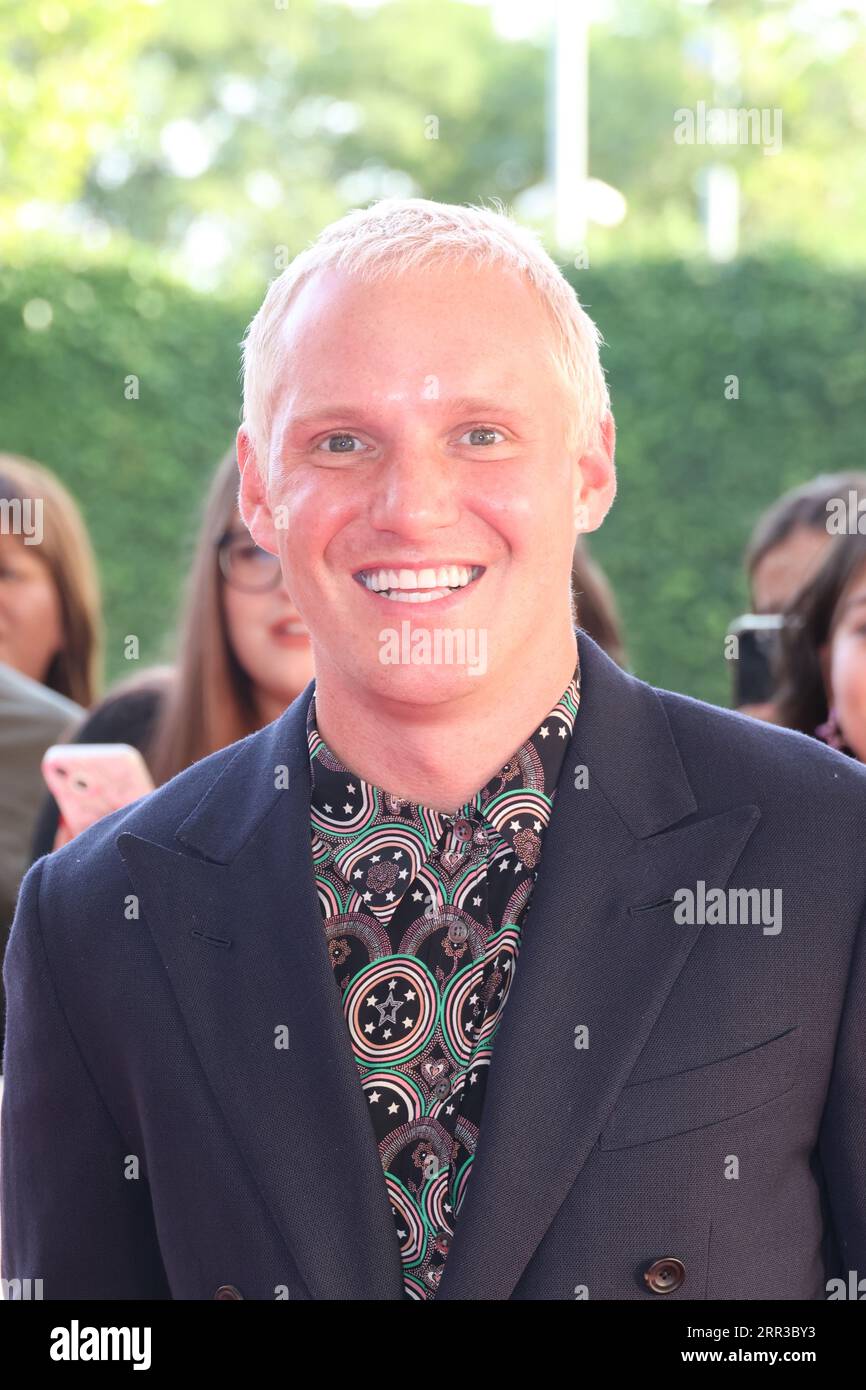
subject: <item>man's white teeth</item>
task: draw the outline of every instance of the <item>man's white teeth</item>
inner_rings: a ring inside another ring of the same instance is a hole
[[[381,569],[377,571],[363,573],[361,577],[366,587],[393,600],[414,602],[427,601],[445,596],[452,589],[466,586],[481,573],[482,566],[465,567],[452,565],[436,568],[389,570]]]

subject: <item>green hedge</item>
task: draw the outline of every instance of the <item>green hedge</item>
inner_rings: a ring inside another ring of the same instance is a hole
[[[606,337],[604,356],[618,427],[619,495],[592,548],[613,582],[622,613],[632,670],[652,682],[726,704],[730,673],[722,651],[729,620],[746,605],[740,557],[755,517],[779,492],[818,472],[863,466],[862,400],[866,378],[866,279],[796,259],[713,268],[701,263],[617,263],[571,273],[583,301]],[[126,633],[139,634],[143,661],[161,660],[167,653],[178,586],[186,566],[206,479],[236,430],[239,407],[239,340],[255,306],[203,296],[137,265],[77,267],[43,262],[7,267],[0,275],[0,366],[5,412],[0,448],[30,455],[54,468],[81,501],[101,561],[108,623],[108,675],[128,674],[122,646]],[[21,310],[35,298],[52,305],[53,321],[43,332],[25,328]],[[140,399],[124,399],[124,380],[131,373],[140,379]],[[739,399],[725,400],[725,379],[738,377]]]
[[[43,263],[8,269],[0,277],[0,344],[4,421],[0,449],[25,454],[53,468],[81,503],[100,561],[107,627],[107,678],[131,674],[123,655],[126,634],[139,636],[142,665],[169,657],[177,595],[190,558],[207,483],[215,465],[233,439],[239,417],[239,341],[245,328],[245,308],[202,296],[139,269],[134,276],[124,267],[93,267],[75,272],[59,264]],[[23,306],[35,299],[47,300],[53,311],[52,324],[44,331],[27,330],[22,319]],[[139,377],[138,400],[125,398],[125,381],[130,374]]]
[[[732,617],[747,605],[741,555],[758,514],[782,492],[819,472],[864,467],[863,397],[866,386],[866,277],[857,273],[842,274],[804,260],[788,259],[770,262],[743,261],[725,268],[665,263],[620,265],[578,274],[579,292],[603,330],[608,344],[604,357],[618,428],[619,493],[608,519],[594,541],[594,553],[606,569],[620,600],[632,666],[644,679],[722,704],[729,703],[731,671],[723,655],[724,637]],[[738,377],[739,399],[725,400],[725,378]]]

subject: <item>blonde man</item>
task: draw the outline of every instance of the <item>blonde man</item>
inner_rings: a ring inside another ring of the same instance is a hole
[[[866,821],[866,773],[811,741],[655,688],[623,672],[572,624],[570,570],[576,535],[598,528],[615,497],[614,432],[594,327],[539,242],[499,211],[409,199],[383,202],[337,221],[273,283],[245,341],[244,421],[238,436],[241,512],[256,542],[277,555],[314,647],[317,678],[274,724],[183,773],[132,811],[119,813],[29,873],[6,966],[10,1006],[4,1136],[5,1275],[43,1277],[46,1297],[395,1300],[825,1298],[829,1280],[866,1263],[866,1130],[853,1109],[864,1094],[863,825]]]

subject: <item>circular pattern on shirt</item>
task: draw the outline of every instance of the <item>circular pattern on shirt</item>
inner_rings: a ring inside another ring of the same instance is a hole
[[[417,1203],[398,1180],[391,1173],[385,1172],[387,1192],[391,1205],[395,1210],[395,1216],[400,1244],[401,1259],[404,1265],[415,1265],[423,1259],[427,1243],[427,1232]]]
[[[311,826],[321,837],[353,835],[362,831],[376,820],[378,812],[378,797],[376,791],[361,779],[352,780],[352,774],[347,774],[337,783],[323,787],[317,786],[317,797],[311,801]]]
[[[544,766],[539,753],[531,743],[527,743],[518,752],[516,756],[504,764],[499,773],[505,790],[509,783],[519,777],[525,788],[544,790]]]
[[[438,994],[435,981],[421,962],[410,957],[397,955],[370,964],[353,979],[344,997],[344,1009],[354,1050],[359,1061],[375,1065],[408,1060],[424,1047],[436,1025]]]
[[[444,905],[429,909],[411,924],[400,941],[399,950],[401,954],[417,955],[421,944],[434,934],[441,934],[443,947],[448,942],[452,951],[457,947],[462,947],[462,958],[467,961],[476,959],[483,954],[485,947],[485,935],[479,923],[468,914],[451,905]]]
[[[502,921],[504,925],[512,925],[519,923],[522,930],[525,920],[522,915],[532,894],[535,885],[533,878],[523,878],[509,897],[502,915]]]
[[[366,910],[389,920],[395,906],[416,876],[426,856],[426,848],[420,833],[407,825],[380,824],[376,829],[344,846],[334,854],[334,862],[345,879],[364,901]]]
[[[391,1132],[379,1146],[380,1157],[383,1164],[392,1169],[398,1156],[411,1148],[412,1180],[419,1189],[427,1182],[440,1173],[449,1171],[453,1142],[450,1132],[437,1120],[428,1116],[409,1124],[403,1125]]]
[[[411,1301],[426,1301],[429,1297],[429,1291],[420,1277],[404,1265],[404,1290],[407,1299]]]
[[[475,1154],[471,1154],[466,1160],[457,1174],[452,1185],[453,1203],[452,1221],[456,1219],[460,1212],[464,1200],[472,1165]]]
[[[522,862],[534,868],[540,853],[541,838],[550,820],[552,809],[552,799],[542,792],[525,787],[519,787],[512,791],[505,791],[491,800],[485,814],[492,825],[504,837],[507,831],[518,845]]]
[[[359,941],[370,962],[387,955],[390,950],[390,940],[387,932],[374,917],[358,913],[341,913],[329,918],[325,927],[328,955],[334,969],[345,962],[349,953],[347,949],[350,939]]]
[[[421,1086],[403,1072],[390,1070],[371,1070],[364,1074],[362,1085],[367,1098],[374,1124],[380,1110],[387,1114],[390,1127],[417,1121],[424,1116],[426,1107],[425,1098]]]
[[[450,905],[466,912],[476,920],[484,922],[487,916],[488,880],[489,864],[499,845],[493,843],[480,859],[470,861],[453,886],[450,895]],[[491,830],[490,838],[495,842],[499,840],[498,833]]]
[[[423,1193],[422,1211],[427,1225],[435,1232],[453,1234],[452,1217],[445,1207],[449,1206],[450,1171],[446,1169],[440,1172],[438,1176],[430,1180]]]
[[[445,1043],[455,1058],[463,1064],[467,1063],[480,1043],[494,1031],[507,998],[514,971],[519,935],[513,930],[502,934],[496,945],[496,954],[493,960],[475,962],[460,972],[445,990],[442,1006],[442,1030]]]

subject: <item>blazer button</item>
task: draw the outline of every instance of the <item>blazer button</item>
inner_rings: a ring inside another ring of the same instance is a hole
[[[213,1296],[213,1300],[243,1300],[243,1296],[235,1286],[229,1285],[222,1285],[217,1290]]]
[[[654,1261],[644,1273],[644,1280],[648,1287],[653,1293],[666,1294],[676,1291],[685,1282],[685,1268],[683,1262],[673,1256]]]

